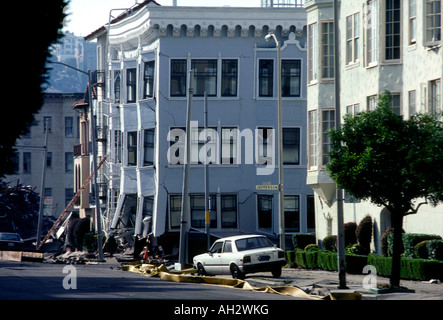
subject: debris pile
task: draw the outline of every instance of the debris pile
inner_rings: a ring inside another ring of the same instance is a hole
[[[11,186],[4,182],[0,183],[0,232],[15,232],[20,234],[23,239],[35,238],[36,237],[40,200],[40,195],[35,191],[35,187],[22,185],[18,181],[15,186]],[[42,233],[47,232],[51,228],[55,221],[55,217],[44,216],[42,222]]]

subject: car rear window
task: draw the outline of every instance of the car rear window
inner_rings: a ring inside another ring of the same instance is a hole
[[[236,244],[237,248],[238,251],[242,251],[256,249],[261,248],[272,247],[274,246],[270,240],[265,237],[252,237],[254,238],[249,238],[236,240]]]

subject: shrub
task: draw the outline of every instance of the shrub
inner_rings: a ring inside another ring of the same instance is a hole
[[[427,242],[430,240],[425,240],[420,242],[414,246],[414,254],[415,258],[426,259],[428,259]]]
[[[417,259],[407,258],[401,257],[401,271],[400,275],[402,279],[419,280],[423,280],[438,279],[443,280],[443,262],[438,261],[434,261],[422,259]],[[391,275],[391,271],[392,257],[384,257],[373,254],[368,255],[368,265],[374,265],[377,271],[377,275],[388,277]]]
[[[306,251],[316,250],[320,250],[320,247],[316,244],[311,244],[307,245],[304,249]]]
[[[361,255],[365,255],[366,251],[360,244],[351,244],[353,245],[348,245],[346,248],[346,253],[348,254]]]
[[[337,271],[337,253],[331,251],[325,250],[320,250],[318,251],[317,252],[317,264],[320,269],[328,271]]]
[[[402,236],[403,243],[405,252],[405,256],[410,258],[414,258],[414,247],[420,242],[427,240],[441,239],[441,237],[437,235],[422,234],[414,233],[404,233]]]
[[[296,265],[303,268],[307,268],[306,259],[306,253],[305,251],[300,249],[296,249],[295,252],[295,259],[294,261]]]
[[[443,240],[429,240],[426,245],[428,256],[429,259],[443,261]]]
[[[309,244],[315,244],[316,242],[316,240],[315,235],[311,234],[307,234],[300,233],[296,234],[293,234],[292,238],[294,249],[303,249]]]
[[[372,223],[372,219],[370,215],[366,215],[360,222],[357,228],[356,234],[357,238],[357,242],[359,243],[362,248],[363,255],[364,254],[369,254],[370,250],[370,245],[372,238],[372,230],[373,226]]]
[[[357,239],[356,235],[357,225],[355,222],[349,222],[344,224],[344,231],[345,247],[349,245],[351,245],[357,243]]]
[[[329,235],[331,236],[327,236],[324,238],[322,243],[325,250],[331,251],[333,252],[337,252],[337,236],[335,235]]]
[[[311,269],[316,269],[318,268],[317,263],[317,259],[318,253],[317,255],[317,250],[312,250],[308,251],[305,251],[306,263],[306,268]]]

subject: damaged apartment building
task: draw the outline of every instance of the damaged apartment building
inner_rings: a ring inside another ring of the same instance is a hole
[[[97,88],[98,157],[108,156],[98,178],[105,201],[104,220],[108,229],[133,228],[135,236],[145,236],[150,231],[157,237],[172,239],[178,244],[181,219],[184,150],[183,143],[187,111],[189,82],[193,84],[191,135],[191,161],[189,183],[190,229],[196,232],[205,230],[204,161],[200,155],[206,150],[209,159],[210,228],[213,235],[220,237],[243,233],[261,233],[275,240],[279,236],[278,214],[278,191],[269,186],[278,185],[277,152],[277,140],[283,138],[283,148],[286,234],[289,240],[292,233],[315,231],[313,190],[306,185],[307,152],[306,107],[307,87],[306,13],[302,1],[293,1],[292,6],[245,8],[160,6],[154,1],[145,1],[127,10],[111,11],[110,22],[85,37],[87,41],[97,41],[98,70],[103,76],[103,84]],[[278,83],[282,84],[283,137],[278,137]],[[281,43],[281,82],[277,81],[278,69],[276,42],[264,39],[272,31]],[[207,131],[203,130],[205,95],[207,96]],[[204,141],[203,131],[211,137]]]

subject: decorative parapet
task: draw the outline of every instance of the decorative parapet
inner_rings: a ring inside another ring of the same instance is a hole
[[[254,37],[259,38],[263,37],[269,32],[279,32],[285,38],[292,32],[296,33],[297,38],[302,37],[303,31],[306,25],[306,11],[302,8],[245,8],[223,7],[158,7],[146,6],[127,18],[112,24],[109,36],[110,45],[123,44],[127,47],[136,47],[138,39],[142,39],[145,43],[159,37],[213,37],[217,38],[222,37],[232,38],[237,37]]]

